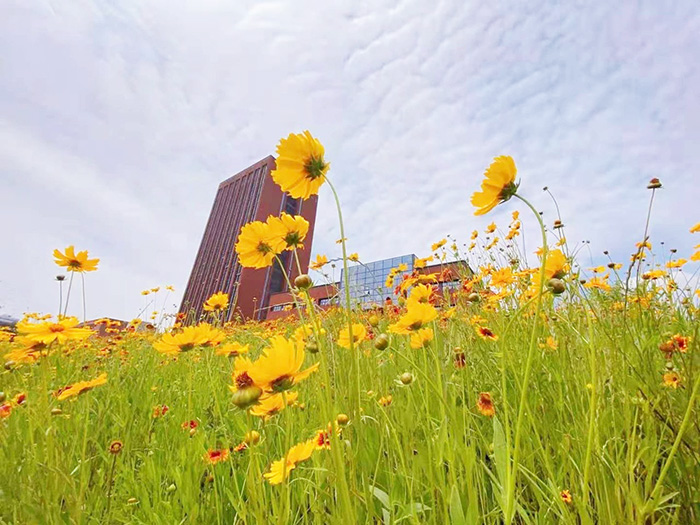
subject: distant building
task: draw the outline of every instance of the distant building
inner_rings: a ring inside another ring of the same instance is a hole
[[[273,294],[285,291],[287,287],[282,270],[278,263],[263,269],[242,268],[234,247],[242,226],[251,221],[265,221],[269,215],[279,216],[282,211],[294,215],[301,215],[311,224],[303,249],[298,251],[300,265],[303,272],[307,271],[314,229],[317,203],[317,195],[307,200],[295,199],[284,193],[272,179],[270,173],[275,167],[275,160],[271,155],[219,184],[216,196],[183,298],[179,312],[187,316],[187,322],[195,322],[203,316],[203,302],[215,292],[229,293],[231,307],[227,310],[225,322],[236,318],[261,320],[265,318]],[[291,253],[287,251],[279,256],[285,270],[292,280],[298,274]]]
[[[455,261],[436,264],[415,269],[416,256],[411,254],[367,263],[355,264],[348,269],[349,288],[352,306],[364,309],[381,308],[396,304],[395,286],[398,286],[405,276],[415,273],[419,275],[432,275],[435,280],[433,284],[438,294],[445,298],[448,304],[453,304],[456,297],[456,291],[460,289],[463,277],[472,275],[472,271],[465,261]],[[324,309],[334,306],[345,306],[344,280],[341,272],[340,282],[315,286],[309,289],[309,294],[315,306]],[[296,306],[292,296],[288,291],[272,294],[264,319],[268,320],[281,318],[295,313]],[[390,288],[385,286],[388,275],[392,268],[397,268],[403,264],[407,269],[397,273],[394,282],[394,287]]]
[[[0,327],[7,327],[14,328],[19,320],[4,314],[0,316]]]

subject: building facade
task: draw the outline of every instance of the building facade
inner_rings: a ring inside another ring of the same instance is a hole
[[[472,276],[472,271],[466,261],[453,261],[415,268],[416,255],[410,254],[351,266],[348,270],[349,287],[352,306],[364,309],[381,308],[398,303],[394,288],[387,288],[385,284],[390,271],[403,265],[407,269],[397,272],[394,281],[395,287],[403,280],[403,275],[429,275],[434,277],[433,287],[438,295],[444,298],[446,304],[454,304],[458,293],[462,286],[463,280]],[[341,273],[341,281],[332,283],[317,285],[309,289],[310,298],[317,308],[326,309],[335,306],[345,306],[344,280]],[[296,314],[296,307],[293,296],[287,290],[272,295],[264,318],[268,320],[277,319]]]
[[[269,175],[275,168],[275,160],[271,155],[220,183],[214,202],[183,298],[180,310],[190,324],[203,318],[203,302],[214,293],[223,292],[229,295],[230,305],[223,320],[228,321],[238,318],[259,320],[265,318],[273,294],[286,291],[287,287],[282,269],[278,263],[263,269],[242,268],[234,248],[242,226],[252,221],[265,221],[269,215],[278,216],[283,212],[304,217],[311,224],[303,248],[298,251],[300,266],[304,272],[308,267],[317,207],[317,195],[306,200],[294,199],[282,192]],[[292,280],[298,273],[290,252],[285,252],[279,256],[283,267]]]

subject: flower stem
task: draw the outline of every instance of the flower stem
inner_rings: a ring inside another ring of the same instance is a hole
[[[543,289],[545,282],[545,268],[548,249],[547,246],[546,231],[540,214],[527,200],[516,193],[515,196],[527,205],[538,220],[542,236],[542,257],[539,280],[539,286],[535,316],[531,332],[518,411],[515,426],[515,432],[512,457],[512,469],[508,478],[505,506],[504,512],[505,523],[510,524],[513,519],[515,511],[515,488],[520,456],[520,443],[522,435],[522,428],[530,378],[535,352],[537,331],[541,315]]]
[[[72,287],[72,284],[75,272],[71,272],[71,276],[69,282],[69,284],[66,296],[66,301],[63,312],[63,317],[65,317],[67,313],[67,310],[69,302],[70,295]]]

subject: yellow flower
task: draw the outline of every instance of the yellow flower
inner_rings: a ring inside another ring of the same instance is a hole
[[[558,249],[548,251],[545,267],[545,273],[547,279],[557,278],[561,279],[569,271],[570,267],[565,256],[562,251]]]
[[[91,329],[77,327],[79,323],[78,319],[74,317],[67,317],[54,322],[31,323],[24,321],[20,321],[17,325],[18,333],[25,335],[27,340],[41,343],[48,345],[56,341],[60,344],[70,340],[80,340],[88,338],[93,333]]]
[[[314,270],[318,270],[324,266],[328,263],[328,258],[324,255],[316,255],[316,260],[311,263],[309,267]]]
[[[572,496],[569,490],[562,490],[560,493],[560,497],[563,502],[568,505],[572,504],[573,500]]]
[[[242,266],[250,268],[264,268],[271,265],[276,255],[282,252],[285,247],[283,239],[277,236],[269,224],[258,221],[254,221],[243,226],[240,233],[236,244],[235,249],[239,256],[239,261]]]
[[[218,450],[212,449],[208,450],[204,457],[205,462],[213,465],[227,460],[229,456],[229,450],[226,448]]]
[[[686,259],[680,258],[682,259],[674,260],[670,261],[666,263],[666,267],[670,269],[673,269],[680,268],[685,265],[688,261]]]
[[[497,227],[494,221],[487,226],[485,233],[489,234],[494,233]]]
[[[219,346],[216,350],[214,354],[220,356],[235,357],[249,352],[249,344],[243,345],[236,341]]]
[[[434,338],[433,330],[429,327],[425,327],[418,330],[410,334],[410,345],[412,349],[418,349],[426,347]]]
[[[316,449],[316,444],[314,438],[298,444],[290,448],[285,457],[272,463],[269,471],[263,475],[271,485],[276,485],[281,483],[286,480],[299,463],[308,460]]]
[[[699,222],[689,229],[690,233],[696,233],[700,232],[700,222]]]
[[[663,379],[664,385],[672,388],[677,389],[681,383],[681,379],[678,373],[672,371],[664,374]]]
[[[389,326],[389,332],[399,334],[409,334],[421,328],[438,317],[437,310],[429,303],[412,302],[408,304],[407,312],[395,323]]]
[[[209,341],[210,331],[206,328],[199,326],[189,326],[184,328],[178,333],[165,333],[160,340],[153,343],[153,347],[159,352],[169,355],[175,355],[181,352],[189,351],[198,346],[204,345]]]
[[[605,274],[604,276],[599,277],[597,276],[587,281],[583,286],[590,289],[599,289],[605,291],[610,291],[612,287],[608,284],[607,279],[609,278],[609,274]]]
[[[393,401],[393,396],[389,394],[390,395],[382,396],[378,401],[378,402],[381,406],[386,407],[390,405]]]
[[[416,258],[414,262],[414,269],[419,269],[424,268],[426,267],[428,262],[434,261],[434,257],[432,255],[424,258]]]
[[[75,253],[74,246],[72,245],[65,248],[65,254],[56,249],[53,252],[56,264],[62,267],[65,267],[68,272],[84,272],[95,271],[100,260],[98,259],[88,259],[88,253],[86,250]]]
[[[271,172],[272,178],[283,190],[295,198],[307,199],[312,195],[316,195],[321,185],[325,182],[325,178],[330,166],[324,159],[324,148],[320,141],[312,136],[308,130],[301,134],[290,134],[287,139],[281,139],[277,147],[276,169]]]
[[[471,198],[471,204],[477,208],[474,215],[482,215],[488,212],[500,203],[508,200],[516,193],[518,186],[515,182],[517,171],[514,161],[510,156],[497,156],[484,174],[485,178],[482,183],[481,188],[481,192],[475,192]]]
[[[107,383],[107,374],[103,372],[100,376],[92,380],[87,381],[83,381],[61,388],[54,393],[54,396],[60,401],[77,396],[82,393]]]
[[[488,327],[482,326],[476,326],[475,328],[476,332],[482,339],[487,340],[494,341],[494,342],[498,340],[498,336],[492,331]]]
[[[228,294],[221,292],[217,292],[208,298],[203,305],[203,310],[211,312],[216,312],[220,311],[225,310],[228,305],[229,298]]]
[[[655,280],[662,277],[666,276],[668,274],[664,270],[658,269],[654,270],[651,270],[642,274],[642,279],[649,280]]]
[[[348,260],[355,262],[358,262],[359,260],[359,256],[357,253],[353,253],[349,255],[348,256]]]
[[[439,241],[438,242],[431,245],[431,251],[435,251],[444,246],[447,242],[447,240],[443,238]]]
[[[305,379],[319,367],[319,363],[316,363],[305,370],[301,371],[305,356],[303,343],[292,339],[288,340],[281,336],[275,336],[270,339],[271,346],[265,349],[262,356],[254,362],[249,374],[255,384],[264,390],[279,392],[286,390]]]
[[[300,249],[304,247],[303,242],[308,233],[309,227],[309,222],[303,217],[298,215],[293,216],[283,212],[280,217],[269,217],[267,223],[271,228],[274,235],[281,239],[287,249],[296,248]]]
[[[268,394],[261,396],[256,404],[249,409],[251,415],[264,418],[266,420],[277,414],[283,410],[288,406],[292,405],[298,399],[298,392],[287,392],[283,395],[282,393]]]
[[[495,414],[495,408],[492,401],[490,392],[483,392],[479,394],[479,398],[477,402],[477,408],[480,413],[485,416],[489,417],[493,417]]]
[[[360,323],[352,323],[352,340],[354,345],[357,345],[366,339],[367,333],[365,326]],[[340,330],[337,341],[337,344],[342,347],[347,349],[351,348],[349,330],[346,325],[344,328]]]

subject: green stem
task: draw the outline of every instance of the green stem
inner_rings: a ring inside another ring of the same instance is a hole
[[[539,213],[526,199],[515,193],[515,196],[528,206],[537,219],[540,226],[542,237],[542,258],[540,270],[539,286],[535,316],[530,336],[529,348],[527,355],[520,400],[515,427],[515,433],[512,460],[512,471],[509,479],[504,512],[506,524],[510,524],[513,520],[515,509],[515,488],[520,456],[520,445],[522,428],[531,372],[536,348],[536,339],[542,308],[542,299],[545,277],[545,268],[548,251],[545,226]]]

